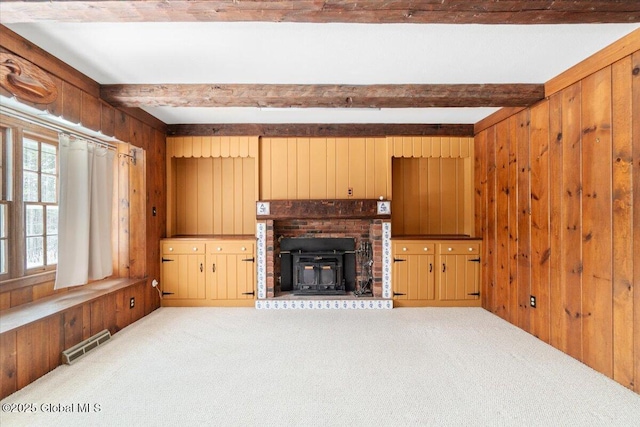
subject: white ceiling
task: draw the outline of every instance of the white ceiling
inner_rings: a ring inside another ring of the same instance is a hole
[[[101,84],[187,83],[308,84],[362,84],[517,83],[543,83],[637,28],[640,24],[502,25],[376,24],[244,23],[44,23],[6,24],[9,28],[77,69]],[[190,123],[475,123],[493,112],[498,108],[344,109],[297,108],[288,109],[156,107],[144,109],[167,124]]]

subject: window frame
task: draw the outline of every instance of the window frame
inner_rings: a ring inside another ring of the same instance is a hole
[[[41,184],[39,182],[39,202],[23,202],[23,143],[24,137],[38,142],[40,148],[42,143],[56,146],[56,187],[60,186],[59,179],[59,153],[58,132],[39,125],[0,113],[0,129],[6,137],[2,148],[5,162],[2,166],[3,182],[6,191],[1,194],[0,204],[7,204],[7,216],[6,220],[8,224],[7,247],[7,273],[0,273],[0,290],[4,291],[54,280],[57,264],[39,267],[27,268],[26,243],[26,224],[25,220],[27,204],[43,205],[43,211],[46,211],[46,205],[58,205],[58,189],[56,188],[56,203],[41,202],[40,191]],[[46,239],[46,223],[43,222],[43,239]],[[11,167],[6,167],[9,160]]]
[[[0,271],[0,282],[4,281],[11,278],[13,257],[9,253],[12,247],[13,239],[11,230],[13,205],[12,198],[12,179],[9,179],[9,174],[13,169],[13,130],[10,126],[0,123],[0,177],[1,181],[0,186],[0,204],[6,209],[5,216],[6,229],[7,233],[5,237],[0,237],[0,239],[6,241],[6,272]]]

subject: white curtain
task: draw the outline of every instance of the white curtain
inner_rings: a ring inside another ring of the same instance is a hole
[[[90,280],[102,279],[112,274],[111,221],[113,189],[113,164],[115,152],[91,142],[61,134],[59,138],[60,177],[59,186],[58,262],[55,289],[86,284]]]

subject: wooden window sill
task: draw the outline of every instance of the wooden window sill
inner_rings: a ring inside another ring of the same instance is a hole
[[[0,282],[0,292],[6,292],[15,290],[48,282],[54,281],[56,277],[56,272],[57,271],[53,270],[21,277],[7,280]]]

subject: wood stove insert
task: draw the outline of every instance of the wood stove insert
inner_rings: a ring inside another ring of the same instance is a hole
[[[296,295],[340,295],[354,290],[356,273],[355,268],[355,239],[351,238],[284,238],[280,243],[281,271],[281,291],[291,291]]]

